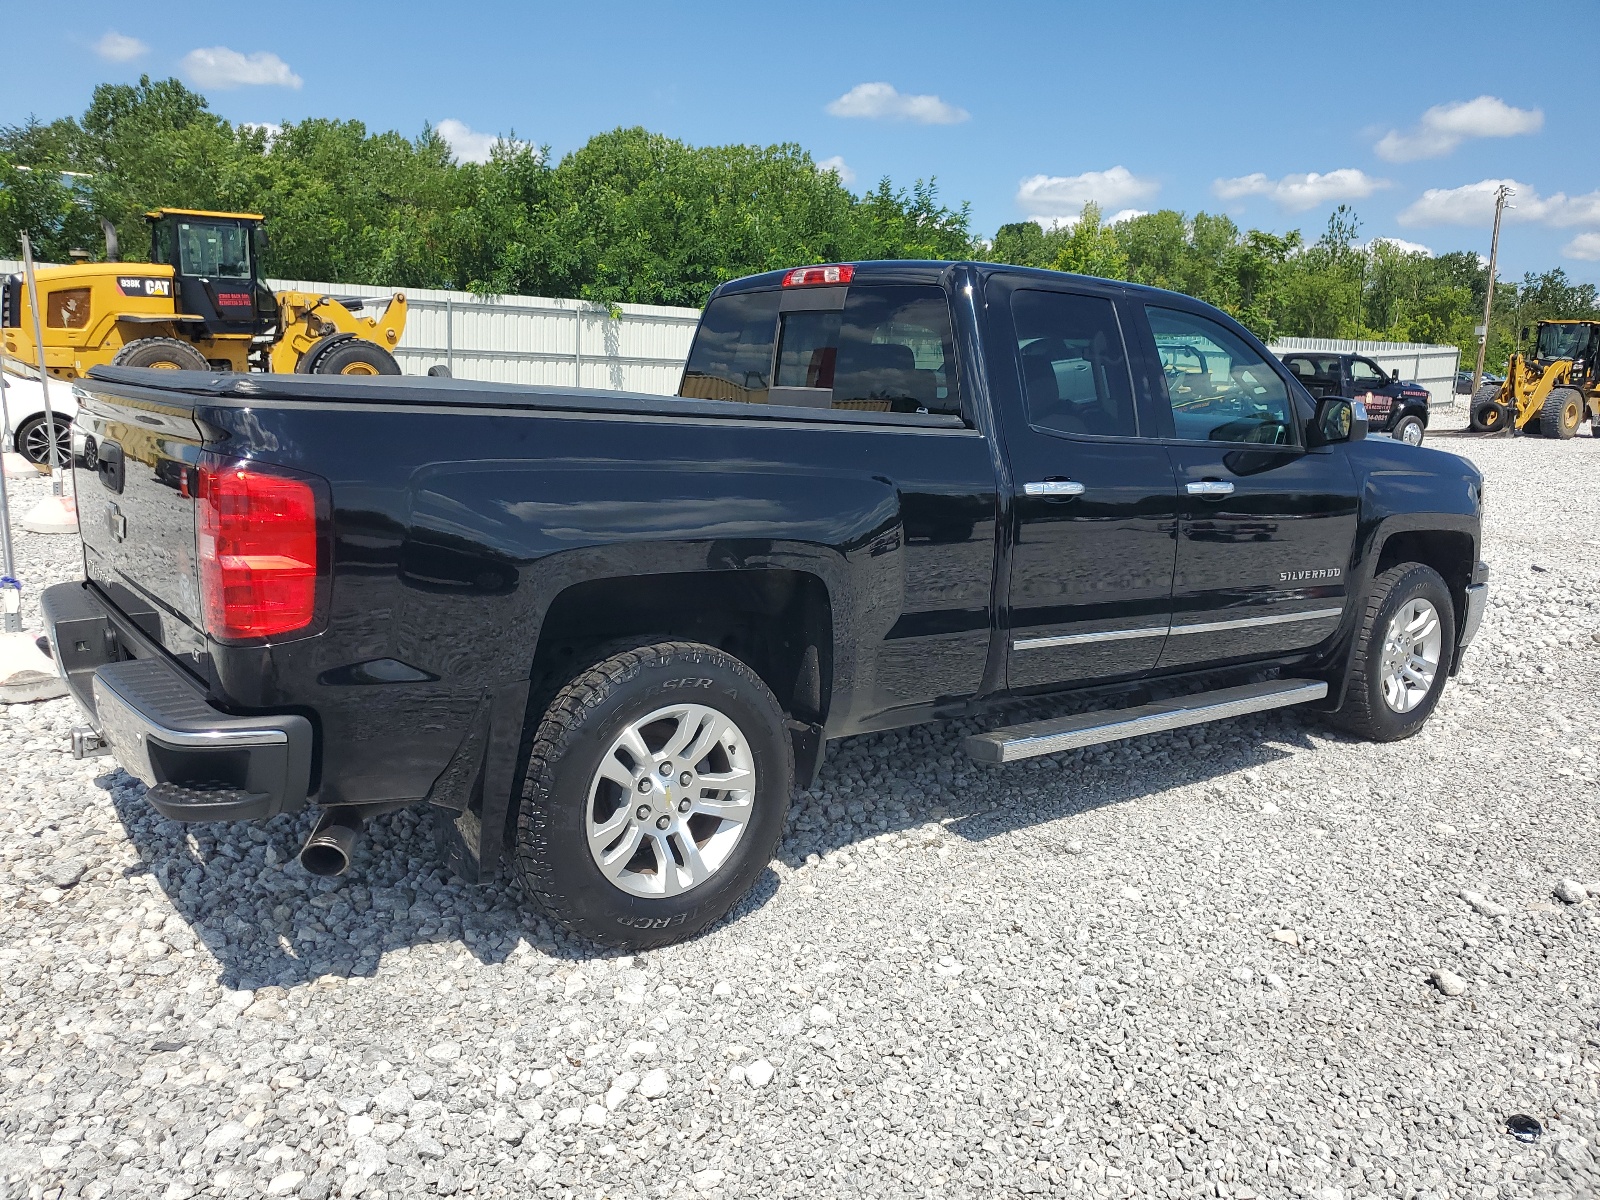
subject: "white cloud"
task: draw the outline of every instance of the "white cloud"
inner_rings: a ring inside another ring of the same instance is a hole
[[[834,172],[838,177],[841,184],[847,187],[853,184],[857,177],[855,171],[847,165],[842,156],[835,155],[816,163],[816,167],[819,172]]]
[[[1106,225],[1115,225],[1144,216],[1150,215],[1148,210],[1142,210],[1130,207],[1120,210],[1105,220]]]
[[[269,122],[241,122],[239,128],[248,130],[261,132],[264,136],[265,145],[270,149],[273,143],[282,132],[282,126],[278,124]]]
[[[827,105],[826,111],[836,117],[878,119],[909,120],[925,124],[953,124],[967,120],[970,114],[965,110],[944,101],[935,95],[903,94],[886,82],[861,83]]]
[[[190,81],[202,88],[225,89],[241,86],[279,86],[299,89],[304,81],[276,54],[264,51],[246,54],[221,46],[191,50],[183,59],[181,66]]]
[[[1405,162],[1442,156],[1451,152],[1464,141],[1473,138],[1501,138],[1536,133],[1542,128],[1544,117],[1542,110],[1516,108],[1493,96],[1483,95],[1474,99],[1436,106],[1425,111],[1415,128],[1409,131],[1390,130],[1375,146],[1375,152],[1386,161]]]
[[[1408,226],[1463,225],[1484,226],[1492,222],[1496,191],[1502,185],[1510,186],[1514,193],[1505,216],[1506,221],[1542,224],[1555,227],[1600,226],[1600,190],[1572,197],[1560,192],[1544,198],[1531,186],[1509,179],[1487,179],[1450,189],[1428,189],[1398,216],[1399,223]]]
[[[149,46],[138,38],[125,35],[113,30],[108,30],[93,46],[94,52],[103,59],[114,62],[127,62],[138,58],[149,52]]]
[[[1434,254],[1431,248],[1423,244],[1416,242],[1389,236],[1379,236],[1372,239],[1370,245],[1385,244],[1402,253],[1409,254],[1419,254],[1433,258]]]
[[[1329,203],[1369,197],[1377,190],[1390,186],[1388,181],[1372,177],[1356,168],[1343,168],[1325,173],[1290,174],[1274,181],[1262,172],[1214,181],[1213,191],[1221,199],[1230,200],[1257,195],[1267,196],[1284,209],[1293,212],[1301,212]]]
[[[1591,261],[1600,261],[1600,233],[1590,232],[1579,235],[1562,248],[1562,253],[1569,257]]]
[[[499,135],[475,131],[465,123],[455,118],[447,118],[438,122],[435,128],[439,135],[448,143],[455,158],[460,162],[486,163],[490,160],[493,148],[499,140]]]
[[[1136,176],[1119,164],[1105,171],[1091,171],[1072,176],[1036,175],[1021,181],[1015,200],[1019,207],[1031,214],[1029,218],[1048,228],[1055,224],[1069,224],[1077,219],[1086,203],[1094,202],[1103,210],[1124,210],[1134,201],[1151,198],[1159,189],[1159,182]]]

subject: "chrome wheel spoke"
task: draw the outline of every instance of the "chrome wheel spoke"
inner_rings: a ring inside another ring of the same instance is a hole
[[[618,740],[619,747],[626,749],[634,758],[640,770],[647,769],[653,757],[639,730],[638,725],[634,724],[627,727],[620,736]],[[613,748],[612,755],[616,754]]]
[[[729,730],[732,724],[718,713],[710,712],[693,743],[680,756],[691,765],[695,765],[702,761]]]
[[[613,752],[603,759],[598,770],[600,776],[616,784],[631,793],[636,786],[637,775],[628,769]]]
[[[671,849],[668,837],[662,834],[652,833],[651,840],[656,862],[656,872],[660,885],[659,894],[663,896],[674,896],[681,890],[678,876],[679,870]]]
[[[746,768],[736,767],[730,771],[702,773],[698,775],[699,782],[702,786],[724,790],[747,790],[754,785],[754,771]]]
[[[637,852],[644,833],[636,822],[629,827],[621,841],[608,852],[595,846],[596,838],[591,836],[591,847],[602,872],[615,882],[619,877]],[[622,812],[626,819],[626,810]]]
[[[701,855],[700,848],[686,829],[681,829],[674,840],[684,861],[684,869],[689,877],[687,886],[691,887],[701,882],[710,875],[710,870]]]
[[[741,824],[747,821],[752,809],[751,800],[711,799],[699,798],[692,801],[691,815],[713,816],[723,820]]]

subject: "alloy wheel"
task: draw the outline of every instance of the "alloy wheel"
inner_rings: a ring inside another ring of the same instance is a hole
[[[1416,597],[1405,603],[1390,621],[1384,642],[1382,665],[1382,687],[1385,704],[1396,713],[1410,713],[1428,696],[1435,682],[1443,649],[1443,632],[1439,615],[1431,601]]]
[[[749,742],[737,725],[715,709],[695,704],[679,704],[656,710],[626,725],[604,754],[589,786],[585,812],[587,840],[593,860],[611,884],[633,895],[654,899],[677,896],[706,882],[728,861],[748,825],[758,784]]]

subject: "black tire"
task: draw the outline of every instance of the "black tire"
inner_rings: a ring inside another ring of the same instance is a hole
[[[211,371],[211,365],[195,347],[173,338],[151,337],[129,342],[119,349],[112,361],[112,366],[180,370]]]
[[[1342,707],[1328,716],[1331,723],[1355,735],[1375,742],[1390,742],[1410,737],[1420,729],[1435,707],[1447,679],[1455,646],[1455,609],[1448,587],[1437,572],[1423,564],[1406,563],[1390,568],[1373,581],[1357,633],[1357,643]],[[1433,605],[1441,627],[1441,653],[1432,683],[1424,699],[1408,712],[1396,712],[1384,698],[1383,658],[1388,627],[1402,607],[1415,599],[1424,599]]]
[[[1488,432],[1493,431],[1480,424],[1480,413],[1484,412],[1490,405],[1497,405],[1497,399],[1501,390],[1501,385],[1493,384],[1483,384],[1472,395],[1469,408],[1469,428],[1477,432]],[[1502,419],[1505,412],[1502,407]],[[1503,424],[1495,428],[1503,428]]]
[[[1391,436],[1395,439],[1413,445],[1419,446],[1423,444],[1426,428],[1421,419],[1414,415],[1405,415],[1398,421],[1391,432]],[[1414,437],[1408,437],[1408,432],[1414,429]]]
[[[400,375],[401,371],[397,361],[383,348],[369,341],[356,338],[335,343],[317,355],[310,368],[310,374],[361,376]]]
[[[1541,410],[1540,423],[1544,436],[1565,440],[1574,437],[1585,415],[1586,406],[1583,393],[1576,388],[1560,387],[1552,390],[1547,397]]]
[[[72,422],[70,418],[58,414],[54,417],[58,455],[53,463],[48,461],[49,435],[46,418],[42,415],[27,419],[18,426],[14,436],[14,449],[33,465],[50,465],[63,464],[70,467],[72,462],[71,439]]]
[[[1508,428],[1512,421],[1511,411],[1505,406],[1493,400],[1475,404],[1471,414],[1470,427],[1473,431],[1498,433]]]
[[[664,642],[616,652],[580,674],[556,694],[535,732],[518,819],[517,856],[527,888],[542,907],[576,934],[602,944],[636,950],[664,945],[695,935],[721,918],[754,884],[769,863],[784,825],[793,782],[793,748],[778,701],[747,665],[712,646],[686,642]],[[756,779],[751,815],[726,860],[705,880],[670,898],[643,897],[622,889],[602,873],[588,847],[590,788],[602,761],[626,726],[686,696],[734,721],[749,748]]]

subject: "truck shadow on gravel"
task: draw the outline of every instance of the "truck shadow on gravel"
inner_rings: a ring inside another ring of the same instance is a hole
[[[572,937],[529,902],[509,864],[486,884],[468,884],[446,870],[431,810],[419,806],[370,821],[347,876],[329,879],[308,875],[294,860],[314,822],[315,812],[281,816],[259,824],[183,825],[165,820],[148,807],[143,786],[119,769],[95,780],[109,795],[140,860],[125,875],[150,874],[220,970],[219,984],[234,989],[293,988],[327,976],[372,976],[385,953],[427,943],[458,942],[486,965],[505,961],[524,940],[548,959],[581,962],[618,953]],[[1217,724],[1190,744],[1185,730],[1001,767],[970,763],[960,751],[960,737],[974,728],[958,721],[848,739],[836,745],[815,789],[796,793],[776,860],[793,872],[836,861],[867,841],[908,852],[988,839],[1178,787],[1225,781],[1313,747],[1309,721],[1274,712]],[[769,868],[716,930],[748,917],[779,894],[780,873]],[[136,967],[140,974],[176,973],[179,959],[170,957]],[[1073,836],[1070,824],[1051,829],[1064,854]]]

